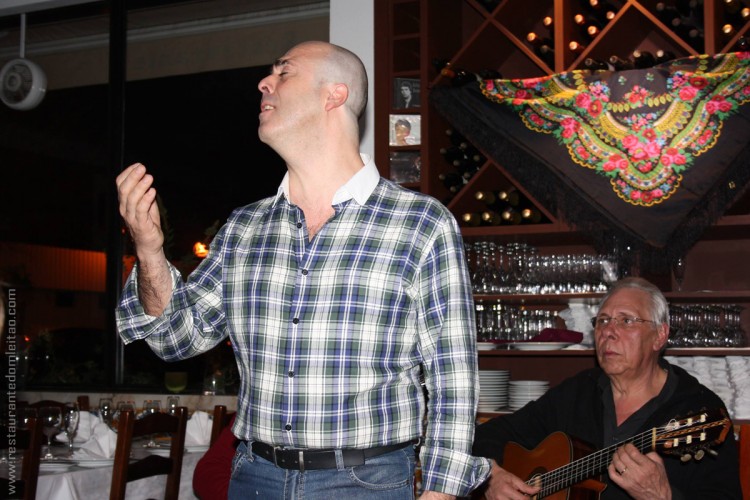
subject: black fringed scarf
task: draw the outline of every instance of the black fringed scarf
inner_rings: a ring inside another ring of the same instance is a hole
[[[750,182],[750,105],[750,53],[733,53],[714,56],[697,56],[677,60],[647,69],[612,72],[573,71],[541,78],[505,80],[484,80],[461,87],[435,87],[430,94],[433,105],[472,143],[506,169],[547,209],[562,216],[568,223],[589,234],[601,251],[608,251],[613,239],[637,252],[645,269],[663,271],[674,258],[682,256],[742,193]]]

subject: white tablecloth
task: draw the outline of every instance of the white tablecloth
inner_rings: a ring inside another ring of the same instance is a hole
[[[64,473],[55,473],[41,472],[39,477],[36,498],[40,500],[99,500],[109,498],[109,492],[111,484],[112,467],[86,468],[76,466]],[[134,500],[142,500],[146,498],[163,498],[166,484],[166,475],[159,475],[127,483],[126,498]],[[196,499],[193,493],[192,480],[194,470],[199,459],[204,455],[200,453],[184,453],[179,498],[189,500]]]

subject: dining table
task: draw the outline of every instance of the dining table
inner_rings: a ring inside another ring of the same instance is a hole
[[[113,459],[92,460],[87,463],[73,461],[67,464],[64,454],[67,450],[57,449],[53,446],[54,459],[41,461],[36,498],[47,500],[99,500],[108,498],[111,485],[113,466]],[[159,475],[128,482],[126,488],[126,499],[141,500],[148,498],[163,498],[166,486],[166,475]],[[197,499],[193,492],[192,483],[193,473],[198,462],[205,452],[205,447],[186,447],[183,459],[179,492],[179,500]],[[133,444],[132,458],[141,458],[152,451],[142,445]]]

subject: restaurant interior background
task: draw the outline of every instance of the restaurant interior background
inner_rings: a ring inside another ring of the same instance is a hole
[[[46,71],[49,87],[42,102],[33,110],[19,111],[0,105],[0,157],[3,209],[0,219],[0,281],[6,300],[13,300],[13,316],[5,318],[16,326],[17,390],[47,390],[165,392],[164,372],[188,372],[187,393],[201,393],[204,379],[221,370],[228,394],[236,391],[235,362],[228,342],[193,360],[168,364],[157,359],[142,341],[123,348],[115,335],[110,308],[118,292],[105,282],[108,232],[123,230],[107,212],[116,193],[110,166],[109,87],[107,83],[109,15],[107,2],[88,2],[79,5],[27,14],[26,55]],[[199,262],[193,253],[194,242],[207,241],[233,209],[274,193],[285,170],[282,160],[257,139],[257,116],[260,98],[256,83],[268,72],[269,64],[289,47],[306,39],[328,39],[331,3],[306,0],[206,1],[128,1],[127,83],[125,87],[124,165],[140,160],[155,174],[168,236],[166,248],[172,261],[186,274]],[[0,66],[19,53],[19,15],[4,16],[0,10]],[[134,263],[127,237],[122,237],[123,277]]]

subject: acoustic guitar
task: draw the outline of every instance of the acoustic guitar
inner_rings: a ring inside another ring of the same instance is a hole
[[[506,444],[502,468],[525,480],[527,484],[542,487],[534,499],[545,498],[556,500],[597,498],[607,485],[594,478],[605,472],[616,449],[627,443],[632,443],[642,454],[654,451],[664,454],[680,456],[681,461],[701,460],[706,452],[716,454],[709,448],[723,442],[731,427],[731,420],[722,412],[705,412],[682,419],[673,419],[663,426],[653,428],[617,444],[592,453],[589,447],[561,432],[552,433],[534,449],[529,450],[515,443]]]

